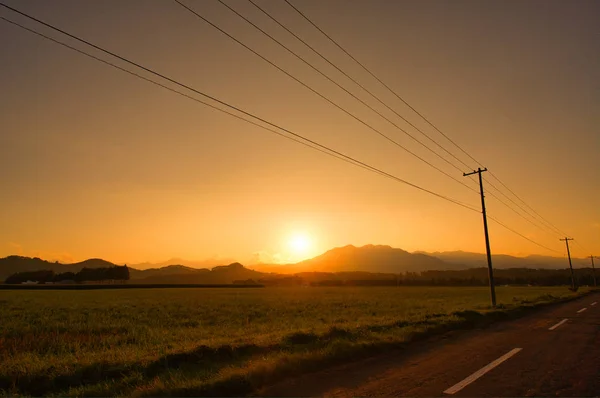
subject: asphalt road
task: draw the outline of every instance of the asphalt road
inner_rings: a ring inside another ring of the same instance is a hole
[[[576,300],[537,311],[526,317],[514,321],[502,322],[484,329],[458,332],[453,332],[424,343],[418,343],[409,349],[307,375],[280,383],[260,392],[264,396],[479,396],[600,396],[600,294],[596,293]]]

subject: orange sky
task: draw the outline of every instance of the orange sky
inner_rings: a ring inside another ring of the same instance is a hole
[[[0,255],[21,254],[66,261],[100,257],[118,262],[160,261],[174,257],[190,259],[234,258],[245,263],[256,261],[294,261],[341,245],[386,244],[412,251],[485,251],[481,215],[310,150],[64,49],[0,21],[2,64],[0,106]],[[597,40],[598,2],[524,1],[520,2],[438,1],[294,1],[296,5],[420,111],[494,173],[535,210],[578,241],[572,248],[575,255],[600,254],[599,168],[600,142],[600,50]],[[383,139],[190,14],[172,2],[72,1],[12,1],[6,3],[288,128],[426,188],[479,207],[479,197]],[[216,1],[187,1],[190,6],[406,147],[460,179],[468,180],[257,32]],[[472,163],[315,31],[283,2],[260,0],[262,6],[467,163]],[[488,212],[515,230],[559,252],[552,253],[490,222],[492,253],[564,255],[564,245],[557,236],[533,226],[489,196]],[[246,1],[229,0],[233,6],[391,118],[395,116],[371,100],[303,46],[267,20]],[[309,235],[312,245],[303,253],[294,253],[287,243],[297,234]],[[0,15],[40,28],[8,11],[0,10]],[[395,117],[394,121],[416,135],[407,124]]]

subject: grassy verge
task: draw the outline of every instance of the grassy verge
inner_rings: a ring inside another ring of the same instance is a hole
[[[484,326],[495,321],[520,316],[535,308],[581,296],[562,288],[498,288],[499,307],[492,310],[487,305],[487,288],[329,288],[324,289],[263,289],[233,293],[221,290],[190,292],[173,291],[157,294],[153,291],[108,293],[102,292],[23,292],[0,296],[0,316],[11,321],[0,324],[0,389],[6,395],[110,396],[119,395],[221,396],[244,395],[288,377],[372,355],[450,330]]]
[[[539,308],[572,300],[589,293],[587,290],[571,296],[561,297],[546,295],[533,300],[523,300],[519,304],[481,311],[468,310],[430,316],[423,320],[414,322],[399,322],[390,325],[361,328],[353,331],[333,328],[327,333],[321,336],[298,334],[289,336],[289,340],[308,343],[305,350],[287,350],[280,346],[276,352],[240,367],[230,367],[208,383],[183,376],[166,382],[160,381],[142,395],[193,396],[241,396],[251,394],[262,388],[287,378],[324,369],[328,367],[373,356],[394,349],[400,349],[411,343],[450,331],[486,327],[496,322],[519,318]]]

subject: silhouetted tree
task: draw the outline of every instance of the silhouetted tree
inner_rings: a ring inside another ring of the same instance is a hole
[[[58,282],[68,280],[76,280],[76,274],[72,272],[66,272],[62,273],[59,273],[54,276],[53,280],[54,282]]]
[[[5,281],[6,284],[20,284],[24,282],[31,281],[41,283],[52,282],[54,277],[54,272],[50,270],[41,270],[37,271],[33,271],[16,273],[8,277]]]

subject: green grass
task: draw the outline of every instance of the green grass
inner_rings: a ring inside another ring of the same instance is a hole
[[[242,395],[285,377],[345,360],[370,355],[433,333],[459,327],[467,327],[506,316],[516,309],[576,296],[566,288],[504,287],[497,289],[499,310],[490,311],[487,288],[455,287],[348,288],[197,289],[163,289],[76,291],[0,291],[0,390],[5,395],[179,395]]]

